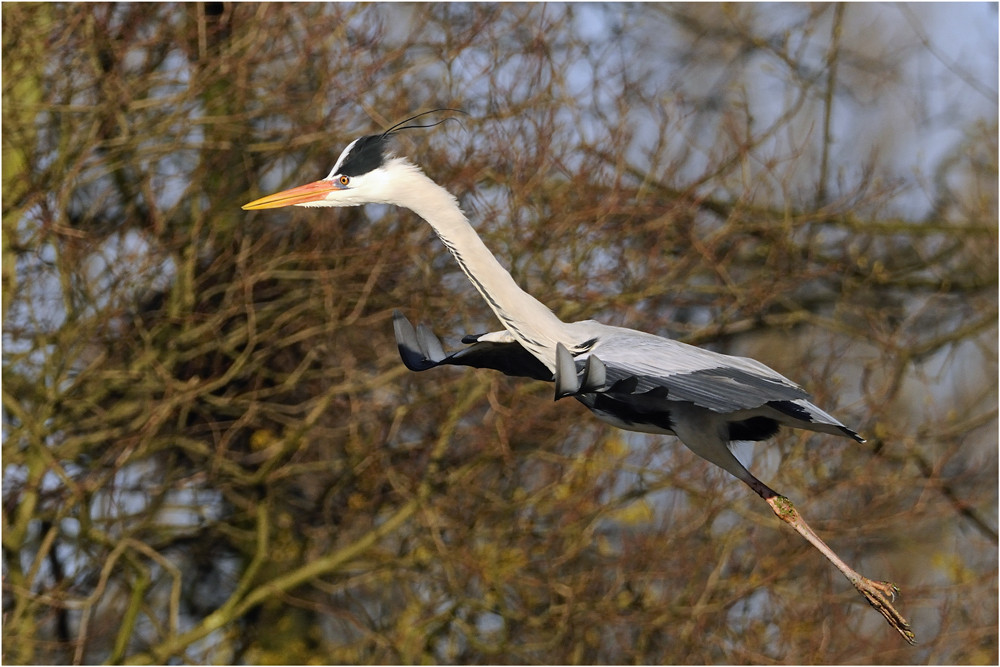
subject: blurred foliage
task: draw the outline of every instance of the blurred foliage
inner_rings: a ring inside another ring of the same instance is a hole
[[[208,663],[997,663],[997,118],[995,84],[942,57],[928,36],[937,8],[837,5],[683,5],[5,4],[3,10],[3,657],[8,663],[175,662]],[[798,432],[740,452],[766,482],[789,495],[842,555],[869,576],[896,580],[920,645],[907,647],[820,556],[778,523],[753,494],[670,439],[624,434],[597,423],[578,405],[551,402],[551,386],[468,369],[410,375],[398,360],[389,322],[393,307],[429,324],[449,343],[498,326],[431,231],[409,212],[383,208],[242,212],[246,200],[324,175],[348,141],[435,106],[465,109],[458,122],[400,136],[395,145],[451,191],[518,282],[566,319],[596,318],[760,358],[809,388],[820,402],[871,437],[866,446]],[[920,80],[926,60],[941,61],[957,76]]]

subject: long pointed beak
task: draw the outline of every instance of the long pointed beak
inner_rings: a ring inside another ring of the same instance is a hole
[[[246,204],[241,207],[245,210],[252,210],[282,207],[322,200],[329,192],[340,189],[334,181],[321,180],[269,195]]]

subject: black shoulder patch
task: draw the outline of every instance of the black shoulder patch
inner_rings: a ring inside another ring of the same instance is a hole
[[[385,135],[368,135],[358,139],[344,160],[337,173],[351,177],[365,174],[381,166],[384,162],[386,145],[389,137]]]
[[[588,393],[575,396],[579,401],[596,412],[609,415],[626,424],[639,427],[650,426],[672,432],[674,425],[669,410],[664,406],[659,406],[654,410],[644,410],[640,407],[629,402],[603,393]]]
[[[730,441],[759,441],[767,439],[778,433],[779,425],[777,421],[768,417],[756,416],[744,420],[728,422],[728,437]]]

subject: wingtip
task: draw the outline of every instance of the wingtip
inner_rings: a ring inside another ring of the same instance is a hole
[[[416,330],[408,319],[399,310],[393,310],[393,325],[398,351],[405,366],[412,371],[419,372],[431,368],[437,364],[429,362],[426,354],[422,349]]]
[[[578,393],[580,388],[579,381],[577,376],[575,363],[572,356],[566,347],[561,343],[557,343],[556,350],[555,393],[555,401]]]
[[[406,317],[398,310],[393,310],[393,327],[395,336],[398,344],[403,340],[407,340],[412,336],[415,340],[415,331],[412,325]]]
[[[421,351],[428,360],[436,364],[442,361],[446,356],[442,345],[440,341],[430,328],[420,323],[417,328],[416,334],[418,343]]]
[[[841,424],[836,424],[837,428],[839,428],[842,433],[847,436],[862,444],[867,442],[866,438],[862,437],[859,433],[848,427],[844,426]]]
[[[600,391],[604,389],[606,383],[607,373],[606,365],[595,355],[591,354],[587,359],[581,384],[580,391],[586,393]]]

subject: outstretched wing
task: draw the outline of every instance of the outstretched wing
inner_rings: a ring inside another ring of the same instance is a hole
[[[652,393],[658,397],[678,401],[686,401],[718,413],[728,413],[754,409],[773,401],[791,401],[811,398],[805,390],[765,365],[752,359],[721,354],[650,334],[591,322],[582,322],[581,332],[594,343],[575,354],[575,363],[581,373],[590,355],[598,356],[604,367],[605,392],[639,395]]]
[[[393,324],[398,349],[405,366],[412,371],[422,371],[442,365],[455,365],[497,370],[509,376],[531,378],[544,381],[553,381],[553,373],[506,333],[465,336],[462,341],[470,346],[446,355],[440,341],[429,328],[419,324],[416,329],[400,311],[393,311]]]
[[[731,439],[756,439],[774,434],[777,422],[796,427],[848,436],[861,441],[861,437],[809,401],[811,396],[798,385],[756,360],[717,353],[641,332],[586,322],[587,337],[594,343],[574,358],[566,348],[557,349],[557,397],[573,395],[597,412],[623,411],[623,420],[636,425],[642,416],[648,425],[663,425],[670,401],[687,402],[716,413],[734,416],[730,424]]]
[[[672,434],[672,402],[687,402],[714,412],[734,416],[728,423],[730,440],[760,440],[774,436],[779,423],[863,440],[859,435],[810,402],[808,393],[770,368],[753,359],[724,355],[641,332],[587,322],[587,343],[575,347],[575,354],[561,344],[557,345],[555,374],[528,352],[507,331],[463,337],[462,341],[470,346],[447,355],[433,331],[422,325],[415,327],[398,311],[393,312],[393,324],[400,356],[409,370],[422,371],[444,365],[455,365],[497,370],[507,375],[556,383],[556,399],[572,396],[584,404],[600,418],[624,429]]]

